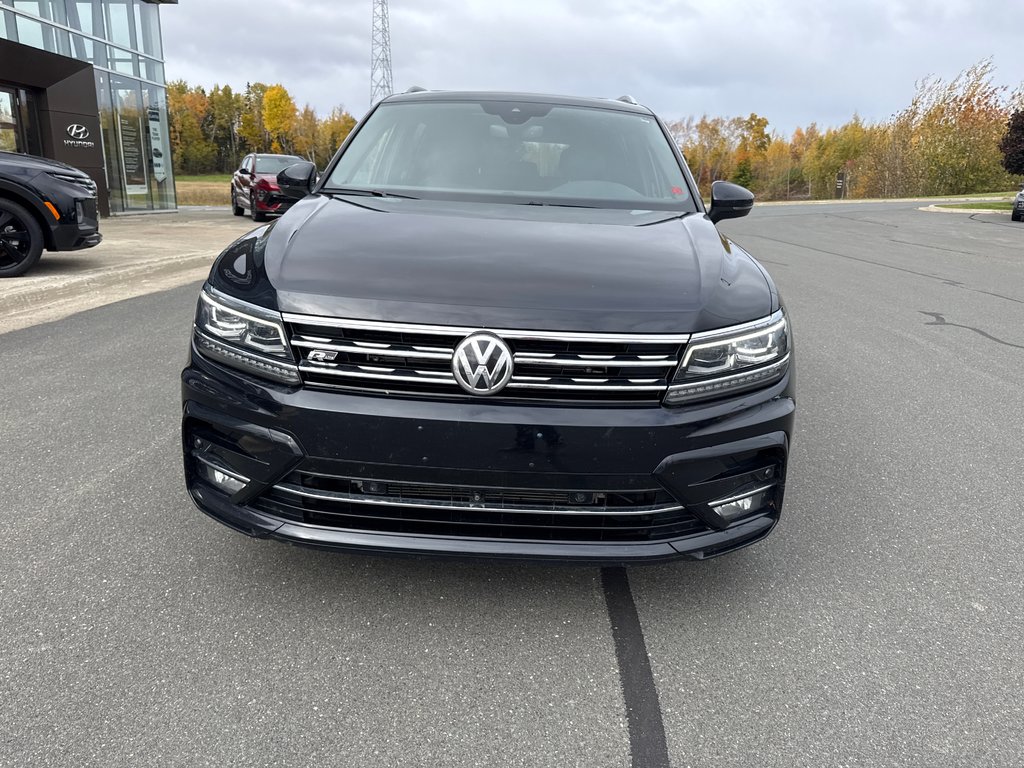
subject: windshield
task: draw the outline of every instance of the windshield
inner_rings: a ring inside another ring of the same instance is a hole
[[[416,197],[636,209],[695,211],[685,179],[667,138],[653,116],[615,110],[511,101],[414,102],[382,103],[351,142],[331,174],[324,191],[351,189]]]
[[[260,173],[275,174],[296,163],[303,162],[302,158],[296,156],[278,155],[256,155],[255,173]]]

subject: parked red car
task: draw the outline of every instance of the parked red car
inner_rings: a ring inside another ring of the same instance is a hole
[[[265,221],[268,214],[283,214],[295,201],[294,197],[282,196],[277,181],[277,173],[294,164],[304,162],[303,158],[292,155],[268,154],[250,154],[243,159],[239,169],[234,172],[231,187],[231,204],[234,215],[243,216],[247,209],[253,221],[260,222]]]

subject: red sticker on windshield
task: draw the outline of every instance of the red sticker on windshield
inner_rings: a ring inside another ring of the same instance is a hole
[[[684,193],[683,192],[682,188],[677,186],[673,186],[671,189],[672,194],[676,195],[680,195]]]

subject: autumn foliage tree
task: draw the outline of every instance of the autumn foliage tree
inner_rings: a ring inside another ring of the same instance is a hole
[[[992,83],[993,66],[990,60],[985,60],[967,69],[951,82],[946,83],[939,79],[927,79],[920,84],[914,103],[921,115],[916,132],[916,146],[921,165],[922,193],[927,195],[958,194],[991,189],[1006,182],[998,145],[1008,118],[1003,101],[1006,89]]]
[[[208,137],[209,127],[209,100],[202,89],[191,89],[182,81],[174,81],[167,85],[169,128],[169,133],[172,149],[172,155],[176,172],[191,174],[210,173],[216,165],[217,147]]]
[[[1013,124],[1010,115],[1024,113],[1024,90],[1011,91],[993,83],[994,69],[990,60],[982,60],[948,82],[931,76],[920,81],[910,105],[887,120],[870,124],[855,114],[846,124],[821,131],[815,124],[796,129],[788,140],[772,131],[766,118],[753,114],[745,118],[693,117],[671,123],[668,127],[687,159],[703,193],[707,194],[712,180],[727,178],[750,187],[762,199],[783,199],[799,197],[829,198],[838,195],[837,180],[842,175],[844,197],[886,197],[955,194],[1005,190],[1014,185],[1008,172],[1024,173],[1024,116]]]
[[[287,90],[279,84],[249,83],[240,93],[227,86],[216,85],[208,92],[201,86],[191,86],[180,80],[169,83],[167,88],[170,137],[174,171],[180,174],[230,173],[235,169],[243,156],[250,152],[284,152],[302,155],[323,168],[354,126],[356,119],[339,106],[322,118],[308,105],[299,111]]]
[[[280,85],[271,85],[266,91],[263,97],[262,113],[263,125],[271,139],[271,151],[276,153],[291,152],[291,138],[296,125],[297,109],[295,103],[286,89]]]

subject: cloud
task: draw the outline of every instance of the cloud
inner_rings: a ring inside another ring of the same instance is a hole
[[[1013,86],[1024,71],[1024,51],[1006,5],[989,0],[969,3],[962,0],[749,0],[743,3],[676,0],[390,0],[394,85],[400,91],[413,84],[442,89],[500,89],[611,96],[630,93],[669,119],[694,114],[744,115],[754,111],[769,118],[772,127],[786,133],[801,124],[838,125],[857,112],[867,119],[884,119],[910,102],[916,80],[930,73],[947,78],[986,56],[994,56],[998,76]],[[241,87],[248,81],[282,82],[301,105],[307,101],[322,113],[341,103],[358,116],[368,108],[371,0],[279,0],[274,3],[205,0],[161,7],[168,78]],[[253,7],[265,6],[266,13],[253,13]]]

